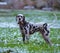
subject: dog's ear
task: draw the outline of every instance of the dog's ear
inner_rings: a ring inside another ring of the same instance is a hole
[[[44,23],[43,26],[44,28],[47,27],[47,23]]]
[[[22,17],[25,18],[25,16]]]

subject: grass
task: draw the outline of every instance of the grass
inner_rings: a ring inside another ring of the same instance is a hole
[[[60,28],[51,28],[50,34],[50,38],[53,44],[53,46],[51,47],[47,44],[46,43],[42,37],[41,34],[37,33],[32,34],[30,37],[29,43],[27,44],[23,44],[22,40],[22,36],[20,32],[18,27],[14,27],[10,28],[8,25],[8,27],[4,26],[6,27],[0,27],[0,53],[8,53],[12,51],[14,53],[60,53]],[[15,11],[7,12],[0,12],[0,23],[6,23],[7,22],[9,26],[9,23],[16,23],[15,18],[16,14],[21,13],[25,15],[26,16],[26,20],[28,21],[37,22],[43,21],[44,22],[48,22],[49,23],[50,22],[51,24],[54,19],[54,17],[53,13],[57,13],[56,14],[58,18],[57,21],[58,22],[56,23],[60,23],[60,22],[59,22],[58,21],[60,21],[60,16],[60,12],[50,12],[46,11],[34,10],[21,10],[17,11],[19,10],[13,10]]]

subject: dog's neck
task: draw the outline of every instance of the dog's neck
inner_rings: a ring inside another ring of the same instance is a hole
[[[29,22],[24,21],[23,23],[19,23],[20,26],[24,26]]]

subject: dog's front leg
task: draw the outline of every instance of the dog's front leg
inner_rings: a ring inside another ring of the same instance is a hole
[[[28,44],[29,42],[29,34],[26,34],[25,36],[26,38],[25,39]]]
[[[27,28],[26,26],[26,32],[25,30],[26,35],[25,33],[26,41],[28,44],[29,42],[29,27]]]
[[[25,35],[23,34],[22,33],[23,43],[25,43]]]
[[[23,43],[28,43],[29,41],[29,35],[28,34],[24,34],[22,35],[23,39]]]

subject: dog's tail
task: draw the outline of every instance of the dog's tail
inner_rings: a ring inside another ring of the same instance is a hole
[[[57,19],[57,17],[55,13],[52,14],[55,16],[55,17],[52,23],[49,23],[49,27],[50,27],[56,23]]]

